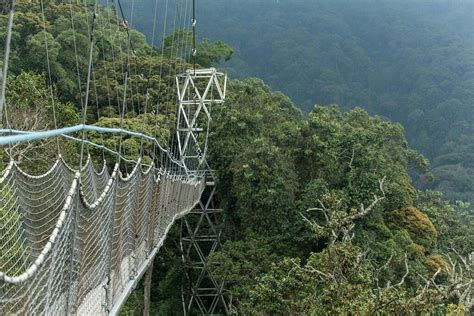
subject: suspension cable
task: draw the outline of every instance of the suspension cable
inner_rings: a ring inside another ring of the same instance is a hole
[[[50,60],[48,42],[46,26],[46,20],[44,10],[44,1],[42,0],[40,1],[42,20],[43,18],[43,29],[45,46],[46,54],[46,58],[48,75],[49,91],[53,112],[53,119],[54,125],[56,129],[58,128],[57,123],[56,110],[54,97],[53,90],[53,84],[52,80]],[[60,151],[59,140],[60,139],[56,138],[57,154],[60,155]]]
[[[10,8],[8,24],[6,41],[5,46],[4,58],[2,76],[2,81],[0,95],[0,127],[2,123],[3,113],[3,109],[5,106],[5,111],[6,113],[5,98],[6,86],[7,82],[8,68],[9,56],[10,52],[11,40],[12,31],[14,15],[14,8],[15,2],[14,0],[10,0]],[[8,124],[8,118],[6,117],[7,126]]]
[[[84,125],[86,125],[87,119],[87,112],[89,97],[91,76],[93,60],[94,38],[95,23],[97,15],[97,0],[94,0],[94,9],[91,30],[89,36],[90,41],[89,52],[88,71],[87,76],[84,106],[82,119]],[[85,140],[86,136],[86,132],[84,130],[82,134],[82,139],[80,155],[80,166],[81,170],[83,166],[83,160]]]
[[[163,78],[164,51],[165,42],[164,41],[166,33],[166,29],[168,16],[168,12],[169,0],[166,0],[165,5],[165,12],[163,24],[163,28],[161,40],[161,55],[159,75],[159,83],[158,92],[157,97],[158,95],[158,100],[156,105],[156,109],[154,137],[156,140],[158,129],[158,117],[160,108],[161,96],[161,90]],[[163,169],[167,168],[166,167],[166,163],[163,159],[163,152],[161,152],[160,162]],[[157,147],[154,145],[154,153]]]
[[[196,9],[195,0],[191,0],[193,1],[192,10],[193,17],[192,18],[192,23],[193,41],[192,60],[193,66],[194,76],[196,72],[196,57],[197,53],[196,44],[196,22],[197,24],[196,17]]]
[[[122,7],[120,0],[117,1],[122,18],[122,21],[126,29],[127,37],[127,52],[125,69],[124,82],[124,87],[122,108],[122,112],[120,116],[120,128],[123,128],[124,121],[124,117],[127,103],[127,93],[129,77],[130,63],[130,51],[134,52],[133,51],[133,45],[131,41],[130,33],[128,29],[129,27],[124,15]],[[124,135],[120,134],[119,148],[118,152],[121,153],[123,146],[123,136]],[[121,155],[120,154],[118,158],[120,164],[120,159]],[[124,155],[125,157],[125,152]]]

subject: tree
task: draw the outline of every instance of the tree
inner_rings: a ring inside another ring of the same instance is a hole
[[[217,65],[223,62],[227,62],[232,58],[233,54],[233,49],[227,44],[221,41],[212,42],[208,39],[205,39],[197,45],[196,63],[204,67],[210,67],[213,65]]]
[[[46,84],[46,79],[44,75],[38,74],[31,72],[24,72],[17,76],[10,76],[7,83],[6,106],[6,115],[9,128],[24,131],[38,131],[74,125],[79,122],[79,115],[74,105],[70,103],[62,103],[55,95],[51,96]],[[35,173],[48,170],[57,153],[56,143],[56,139],[48,139],[18,144],[14,144],[6,149],[6,152],[2,152],[4,167],[7,163],[6,159],[11,158],[18,163],[23,163],[25,169]],[[62,139],[57,139],[64,148],[64,153],[67,157],[70,152],[72,144]]]
[[[315,221],[305,218],[311,229],[318,235],[329,236],[330,241],[326,249],[320,252],[311,254],[304,265],[299,258],[286,258],[278,263],[273,263],[269,272],[261,276],[255,288],[250,291],[251,302],[250,313],[262,314],[285,313],[318,314],[324,313],[333,314],[375,314],[398,313],[404,309],[420,313],[463,311],[467,312],[473,308],[472,289],[473,278],[472,269],[473,254],[466,258],[460,256],[457,264],[448,256],[451,263],[445,267],[444,271],[450,278],[439,281],[438,275],[443,271],[439,267],[430,278],[419,275],[424,281],[414,292],[410,291],[405,282],[410,272],[407,255],[404,258],[405,272],[398,282],[387,281],[385,285],[381,284],[380,274],[393,263],[393,255],[382,265],[374,267],[368,256],[368,251],[364,251],[352,243],[354,236],[354,221],[367,216],[376,204],[386,197],[377,198],[366,208],[362,206],[357,212],[351,211],[349,215],[341,216],[323,206],[312,209],[324,213],[325,224],[320,224]],[[381,182],[381,191],[384,192]],[[453,300],[456,304],[450,304]],[[461,272],[464,268],[465,274]]]

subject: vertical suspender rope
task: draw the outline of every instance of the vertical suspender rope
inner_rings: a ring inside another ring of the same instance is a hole
[[[120,117],[120,128],[123,128],[124,120],[124,116],[126,108],[127,100],[128,79],[129,75],[129,67],[130,65],[129,58],[127,55],[127,62],[125,70],[124,86],[124,90],[122,104],[122,109]],[[121,159],[123,143],[123,135],[124,134],[120,133],[120,137],[118,153],[118,159],[119,165]]]
[[[82,88],[80,74],[80,69],[79,64],[78,53],[76,35],[74,19],[74,14],[72,0],[69,0],[69,5],[71,21],[71,25],[73,37],[73,43],[75,55],[75,61],[78,85],[80,100],[81,106],[82,112],[83,110],[84,104],[83,99]]]
[[[46,19],[44,11],[44,4],[43,0],[40,1],[41,12],[43,23],[43,27],[44,41],[46,53],[46,61],[48,74],[49,92],[50,95],[53,112],[53,120],[55,128],[57,129],[57,122],[55,104],[54,96],[53,91],[53,84],[51,72],[51,67],[49,54],[49,50],[47,34],[46,27]],[[60,139],[56,138],[57,154],[60,155],[60,151],[59,140]]]
[[[156,31],[157,16],[158,8],[158,0],[155,0],[154,16],[152,32],[152,37],[151,48],[152,48],[150,56],[152,60],[154,53],[153,55],[154,50]],[[146,101],[148,101],[149,95],[149,86],[152,69],[152,63],[150,60],[149,74],[148,72],[147,82],[146,97],[147,97]],[[156,148],[155,143],[153,143],[152,152],[151,151],[152,159],[153,163],[157,166],[156,161]],[[154,114],[155,118],[155,122],[154,137],[156,139],[156,130],[158,112],[156,108],[156,110]],[[141,152],[143,152],[143,148],[141,148]]]
[[[172,131],[171,136],[171,141],[169,144],[168,148],[170,156],[172,159],[176,159],[174,144],[175,140],[175,135],[174,131]],[[169,57],[171,61],[172,56],[174,56],[174,49],[176,36],[176,32],[175,31],[172,35],[172,40],[170,53]],[[176,30],[176,23],[178,12],[178,1],[176,1],[176,5],[174,15],[173,29]],[[172,68],[170,64],[169,71],[169,85],[171,86],[172,82],[172,78],[175,74],[171,74]],[[169,161],[169,170],[171,170],[173,166],[172,165],[171,161]],[[176,74],[176,69],[175,72]]]
[[[127,34],[127,61],[125,67],[124,89],[123,98],[122,108],[122,112],[120,116],[120,128],[123,128],[125,111],[127,108],[127,96],[128,82],[130,74],[130,51],[135,54],[133,43],[131,40],[130,29],[129,31],[130,26],[125,18],[124,12],[122,6],[121,1],[117,0],[117,1],[123,24]],[[119,164],[121,157],[121,152],[123,148],[123,135],[121,132],[120,136],[119,147],[118,153],[119,151]],[[131,17],[133,17],[134,0],[132,2],[132,8]],[[125,168],[127,172],[127,164],[125,164]],[[133,98],[133,90],[131,90],[132,96]],[[132,104],[132,111],[133,109],[133,102]]]
[[[67,295],[66,314],[75,314],[77,308],[73,290],[74,257],[76,246],[76,234],[78,227],[78,223],[79,197],[76,200],[76,206],[74,210],[73,219],[74,222],[72,231],[71,254],[69,277],[69,287]],[[94,8],[92,24],[89,36],[90,42],[89,57],[85,99],[82,103],[82,95],[80,96],[83,115],[83,124],[86,125],[87,115],[87,108],[89,95],[92,64],[93,48],[94,36],[93,38],[94,30],[94,26],[97,14],[97,0],[94,0]],[[83,167],[84,145],[85,145],[86,131],[83,129],[80,151],[79,173],[82,172]],[[71,22],[73,25],[73,20],[72,3],[70,3],[71,15]],[[77,68],[79,88],[80,90],[80,75],[77,63]],[[81,175],[79,175],[78,181],[81,186]],[[75,44],[75,52],[77,55],[77,47]],[[75,41],[75,33],[73,33],[74,39]]]
[[[189,69],[189,65],[191,62],[191,56],[189,52],[192,48],[193,45],[192,40],[192,23],[193,19],[192,14],[192,1],[189,1],[189,8],[187,8],[187,15],[186,22],[184,26],[184,28],[187,32],[186,31],[186,36],[184,42],[184,46],[182,54],[183,58],[183,68],[181,72],[183,73],[187,70]]]
[[[177,56],[177,60],[179,58],[181,62],[181,68],[180,66],[177,73],[181,73],[185,71],[186,67],[186,58],[185,58],[187,51],[187,43],[189,39],[189,35],[186,27],[187,23],[190,18],[191,13],[189,11],[189,15],[188,17],[188,12],[191,7],[192,6],[188,5],[191,1],[185,1],[184,10],[183,16],[184,16],[181,31],[182,29],[182,34],[181,43],[178,44],[179,51]],[[179,63],[176,64],[179,65]]]
[[[127,48],[130,50],[131,48],[132,53],[136,54],[135,53],[135,50],[132,42],[131,41],[130,33],[129,28],[130,27],[127,22],[125,18],[123,9],[120,0],[117,0],[119,8],[123,22],[125,26],[126,31],[128,36],[129,46],[131,47]],[[132,8],[133,10],[133,5],[134,1],[132,4]]]
[[[160,83],[158,89],[158,100],[156,110],[156,117],[158,117],[159,112],[159,108],[161,100],[161,88],[162,86],[161,81],[164,81],[163,78],[164,51],[165,40],[167,22],[168,14],[168,10],[169,0],[166,0],[165,5],[165,14],[163,24],[163,31],[161,41],[161,53],[160,70],[159,75]],[[169,156],[167,154],[164,159],[163,152],[164,151],[161,151],[160,158],[160,168],[164,169],[165,171],[167,168],[167,161],[163,160]],[[156,120],[156,122],[154,134],[154,138],[156,139],[158,127],[158,120]]]
[[[194,75],[195,75],[196,69],[196,57],[197,53],[196,46],[196,11],[195,0],[193,0],[193,5],[192,12],[193,10],[192,25],[193,39],[193,43],[192,58]]]
[[[100,118],[100,111],[98,97],[98,93],[95,75],[95,73],[96,72],[92,71],[92,77],[94,89],[95,98],[96,106],[97,118],[97,122],[99,122]],[[103,135],[103,133],[100,133],[101,145],[103,146],[101,150],[102,154],[102,158],[105,163],[106,158],[105,155],[105,143]],[[108,81],[107,83],[107,88],[108,86]],[[108,93],[108,88],[107,90],[107,95]]]
[[[150,64],[148,73],[146,89],[145,96],[145,107],[144,112],[145,116],[142,122],[142,128],[141,132],[143,133],[145,129],[145,123],[147,111],[148,103],[150,96],[149,90],[151,73],[152,73],[152,63],[150,60]],[[156,30],[157,15],[158,7],[158,0],[155,1],[154,15],[152,31],[152,37],[151,46],[150,57],[153,58]],[[142,137],[140,145],[140,156],[143,160],[144,152],[144,141]],[[153,143],[153,148],[151,154],[152,158],[154,164],[155,162],[155,151],[156,147]],[[156,128],[154,138],[156,139]]]
[[[129,27],[124,15],[124,14],[120,0],[117,1],[123,22],[125,28],[127,33],[127,61],[125,66],[124,87],[123,99],[122,106],[122,110],[120,114],[120,128],[123,128],[125,111],[127,102],[127,94],[129,74],[130,62],[130,50],[134,51],[130,36]],[[120,165],[122,146],[123,148],[123,135],[121,132],[120,137],[118,154],[118,162]]]
[[[181,24],[181,14],[183,17],[183,22],[181,32],[178,32],[178,36],[176,48],[175,65],[175,75],[183,71],[184,71],[185,65],[183,62],[182,69],[179,66],[181,57],[186,54],[185,48],[185,44],[187,40],[186,24],[186,20],[188,20],[188,5],[189,1],[185,0],[182,3],[181,12],[178,12],[179,19],[178,24],[178,28]],[[175,124],[176,130],[173,134],[173,140],[176,134],[176,142],[174,146],[174,154],[177,159],[181,159],[180,155],[178,141],[179,143],[179,137],[177,134],[177,124]],[[179,100],[177,96],[177,105],[178,103],[176,114],[176,118],[178,118],[179,110]],[[178,89],[178,82],[176,82],[177,86],[176,88]]]
[[[180,68],[180,59],[186,53],[185,46],[188,38],[188,34],[186,31],[186,21],[188,18],[188,5],[189,1],[185,0],[182,3],[181,12],[178,12],[179,19],[178,24],[178,31],[179,29],[176,50],[175,61],[175,65],[174,72],[175,76],[183,71],[185,67],[185,62]],[[177,103],[178,105],[176,111],[176,122],[175,126],[176,130],[172,134],[172,141],[174,148],[174,153],[177,159],[181,159],[179,148],[179,138],[178,127],[180,115],[180,111],[179,104],[180,100],[177,94]],[[183,21],[182,28],[180,28],[181,24],[181,13],[183,16]],[[177,90],[179,88],[179,81],[175,81]]]
[[[90,35],[89,59],[88,64],[88,71],[87,76],[85,98],[83,112],[83,124],[85,125],[87,121],[87,111],[89,98],[92,67],[93,60],[94,38],[95,23],[97,15],[97,0],[94,0],[94,10]],[[84,147],[85,143],[86,133],[84,130],[82,133],[82,138],[80,156],[80,170],[82,170],[83,164]]]
[[[185,57],[185,62],[183,65],[183,69],[179,72],[184,73],[189,69],[187,65],[187,63],[191,63],[192,61],[192,53],[189,55],[188,51],[189,53],[190,45],[193,52],[194,50],[193,43],[194,31],[192,31],[193,26],[195,18],[195,16],[194,1],[190,1],[190,10],[189,15],[186,20],[190,22],[189,27],[191,35],[191,41],[189,41],[189,34],[187,31],[187,35],[184,49],[183,54]],[[185,91],[180,92],[184,95],[189,92],[190,86],[189,84],[188,87]],[[180,149],[180,159],[184,159],[183,154]],[[178,111],[178,125],[179,123],[180,115],[180,111]],[[187,109],[188,109],[188,113],[187,117],[189,118],[189,111],[190,109],[188,104]],[[178,104],[182,101],[178,99]],[[186,25],[185,28],[186,30]]]
[[[7,79],[8,69],[8,64],[10,51],[11,39],[12,29],[13,25],[14,11],[15,0],[10,0],[10,8],[8,24],[7,34],[5,46],[4,59],[3,66],[2,81],[0,95],[0,125],[1,127],[3,116],[3,109],[5,106],[5,96]]]
[[[120,27],[119,18],[115,16],[117,13],[114,7],[114,16],[116,20],[117,24],[117,30],[115,33],[111,26],[113,21],[109,14],[112,9],[111,5],[110,11],[108,6],[109,2],[107,0],[107,23],[109,27],[110,34],[119,33]],[[114,46],[112,43],[111,47],[112,61],[112,65],[113,77],[116,82],[118,82],[118,79],[116,65],[116,56]],[[120,102],[120,95],[119,91],[117,87],[114,88],[116,94],[117,106],[117,111],[120,117],[122,112]],[[121,57],[123,52],[120,45],[118,45],[117,60]],[[124,73],[123,64],[124,63],[120,62],[120,66],[122,70],[122,73]],[[117,152],[119,157],[121,155],[120,150]]]
[[[101,120],[100,119],[100,113],[98,97],[98,93],[94,67],[93,60],[92,61],[91,74],[91,78],[93,85],[95,99],[96,107],[97,121]],[[93,19],[97,19],[97,29],[99,33],[99,35],[102,34],[101,29],[101,25],[99,16],[99,11],[97,8],[97,11]],[[105,148],[104,150],[105,144],[102,132],[101,134],[100,132],[101,145],[103,146],[101,150],[103,162],[105,161]],[[91,36],[91,28],[88,27],[89,36]],[[108,80],[107,83],[107,95],[109,95],[108,86]],[[107,80],[107,72],[105,72]],[[103,41],[101,41],[102,45],[103,47]],[[94,26],[92,30],[93,32],[94,30]],[[110,98],[109,100],[109,105],[110,103]]]

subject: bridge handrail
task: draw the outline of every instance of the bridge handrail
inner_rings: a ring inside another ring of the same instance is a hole
[[[44,131],[26,131],[11,129],[0,129],[0,133],[14,133],[17,135],[0,136],[0,146],[16,144],[28,142],[41,139],[46,139],[59,136],[66,137],[77,141],[81,140],[73,137],[68,134],[84,131],[94,131],[104,133],[109,133],[122,134],[144,138],[155,143],[158,148],[169,157],[169,159],[180,167],[185,168],[183,162],[172,157],[169,151],[163,148],[159,142],[155,138],[139,132],[135,132],[120,128],[114,128],[102,127],[91,125],[80,124],[74,126]],[[101,145],[96,144],[86,140],[83,140],[87,143],[104,149],[115,154],[116,152]]]

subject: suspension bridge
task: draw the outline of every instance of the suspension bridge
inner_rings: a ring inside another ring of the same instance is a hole
[[[53,114],[53,128],[38,130],[19,129],[11,124],[14,109],[9,109],[7,86],[12,35],[15,18],[15,1],[11,0],[2,4],[7,23],[0,100],[0,116],[2,120],[0,143],[6,154],[5,167],[0,176],[0,314],[45,315],[75,314],[82,315],[118,314],[132,291],[148,270],[173,225],[181,218],[181,250],[184,261],[190,261],[196,277],[188,294],[183,293],[183,313],[190,313],[193,308],[204,314],[213,314],[222,303],[221,312],[229,313],[223,290],[224,283],[214,278],[207,264],[207,255],[218,247],[220,236],[221,210],[214,206],[215,182],[207,161],[208,137],[212,107],[223,103],[226,96],[227,77],[213,68],[201,69],[196,65],[195,2],[188,0],[164,1],[163,39],[169,23],[167,9],[174,7],[174,27],[189,28],[194,36],[191,47],[178,37],[171,46],[172,55],[185,61],[189,50],[188,70],[175,66],[174,81],[169,85],[175,87],[176,110],[170,139],[160,142],[158,136],[124,128],[130,97],[127,93],[134,90],[132,58],[135,54],[131,33],[134,7],[127,21],[120,0],[107,11],[116,14],[127,37],[125,49],[115,53],[116,63],[121,65],[121,88],[110,88],[109,98],[117,98],[119,126],[109,127],[88,123],[88,107],[98,74],[95,70],[94,57],[97,33],[105,28],[104,11],[96,0],[94,4],[69,1],[71,27],[79,22],[72,9],[81,6],[87,18],[88,39],[87,70],[80,69],[76,39],[78,31],[73,35],[81,109],[82,124],[60,127],[57,117],[57,108],[47,35],[47,4],[37,0],[42,19],[48,86]],[[25,168],[15,154],[24,147],[27,154],[54,148],[46,171],[35,174]],[[125,142],[131,138],[141,145],[136,158],[125,154]],[[151,109],[148,85],[143,91],[142,114]],[[75,163],[69,162],[62,153],[64,144],[72,144]],[[104,146],[104,139],[117,139],[116,146]],[[203,223],[210,224],[210,231],[199,233]],[[157,75],[150,68],[149,75],[164,76],[162,67]],[[159,100],[151,115],[159,115]],[[102,142],[94,141],[93,135],[99,135]],[[101,120],[98,103],[96,121]],[[155,17],[160,8],[156,0]],[[162,43],[161,59],[165,49]],[[104,162],[97,167],[97,160]]]

